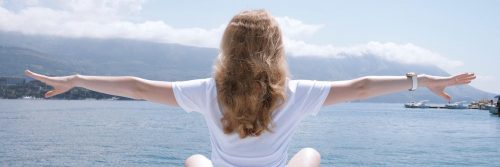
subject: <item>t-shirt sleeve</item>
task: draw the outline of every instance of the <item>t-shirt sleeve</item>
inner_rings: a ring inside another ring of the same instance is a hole
[[[177,81],[172,83],[172,87],[174,95],[178,105],[187,112],[196,111],[202,113],[202,111],[206,109],[209,97],[209,89],[212,83],[210,78],[205,79],[200,79],[184,81]]]
[[[311,115],[315,116],[318,113],[327,97],[329,93],[331,86],[331,82],[327,81],[305,80],[299,80],[297,83],[297,88],[296,86],[297,92],[299,94],[295,94],[301,99],[301,107],[303,111],[304,111],[306,115]]]

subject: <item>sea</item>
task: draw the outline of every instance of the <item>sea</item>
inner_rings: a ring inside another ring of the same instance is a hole
[[[184,159],[194,154],[201,154],[210,157],[210,143],[206,125],[201,115],[195,112],[188,113],[179,108],[142,101],[70,100],[0,100],[0,166],[183,166]],[[311,147],[321,152],[321,166],[479,166],[500,166],[500,117],[483,110],[417,109],[405,109],[402,104],[384,103],[346,103],[322,108],[318,115],[307,117],[299,126],[288,150],[289,158],[302,148]]]

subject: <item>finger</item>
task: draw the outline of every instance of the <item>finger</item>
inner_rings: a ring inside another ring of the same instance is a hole
[[[476,75],[473,73],[463,73],[458,75],[457,75],[452,78],[458,78],[458,79],[471,77]]]
[[[451,102],[451,96],[450,96],[446,93],[443,91],[442,91],[438,93],[438,97],[439,96],[443,98],[449,102],[450,100]]]
[[[29,70],[25,70],[25,75],[26,75],[34,79],[39,80],[46,83],[47,82],[49,82],[48,77],[44,75],[39,74],[32,72]]]
[[[466,78],[468,80],[472,80],[476,79],[476,76],[474,75],[471,76]]]
[[[54,90],[52,90],[45,93],[45,98],[47,98],[55,96],[59,94],[64,93],[64,91],[56,89]]]
[[[461,78],[457,80],[459,82],[457,83],[462,83],[469,82],[477,78],[475,77],[477,76],[469,76],[471,77]]]
[[[475,74],[474,73],[470,73],[467,75],[463,77],[466,78],[470,78],[475,77]]]
[[[474,74],[468,74],[460,77],[452,78],[452,83],[453,81],[452,85],[456,85],[469,83],[473,80],[477,78],[476,77]]]
[[[459,78],[469,75],[469,73],[460,73],[462,74],[455,75],[454,78]]]

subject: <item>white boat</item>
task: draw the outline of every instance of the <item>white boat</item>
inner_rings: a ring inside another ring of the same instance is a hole
[[[464,103],[466,103],[466,101],[459,101],[461,102],[450,103],[452,104],[447,104],[446,103],[445,108],[452,109],[468,109],[468,105]]]
[[[427,108],[431,107],[426,104],[429,100],[424,100],[417,102],[413,102],[407,103],[404,105],[406,109],[407,108]]]
[[[27,100],[32,100],[37,99],[35,97],[31,96],[23,96],[22,99]]]
[[[487,104],[488,105],[483,105],[481,109],[484,110],[496,109],[496,106],[495,105]]]

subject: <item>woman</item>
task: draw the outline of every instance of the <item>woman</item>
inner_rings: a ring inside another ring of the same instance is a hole
[[[303,148],[288,161],[287,152],[289,142],[297,126],[306,115],[315,115],[322,106],[372,97],[418,87],[426,87],[443,98],[450,100],[444,89],[449,86],[469,83],[476,78],[474,74],[466,73],[448,77],[442,77],[426,75],[400,76],[367,76],[351,80],[330,82],[324,81],[300,80],[291,80],[287,78],[287,69],[285,58],[282,35],[277,23],[270,14],[263,10],[242,11],[231,19],[224,33],[220,47],[220,54],[215,65],[213,78],[176,82],[151,81],[135,77],[112,77],[76,75],[57,77],[49,77],[31,72],[27,70],[26,75],[52,86],[55,88],[44,95],[49,97],[66,92],[74,87],[81,87],[100,92],[137,99],[142,99],[174,106],[179,106],[188,112],[197,111],[203,115],[208,126],[212,147],[211,160],[202,155],[197,154],[187,158],[185,162],[185,166],[320,166],[320,154],[314,148]]]

